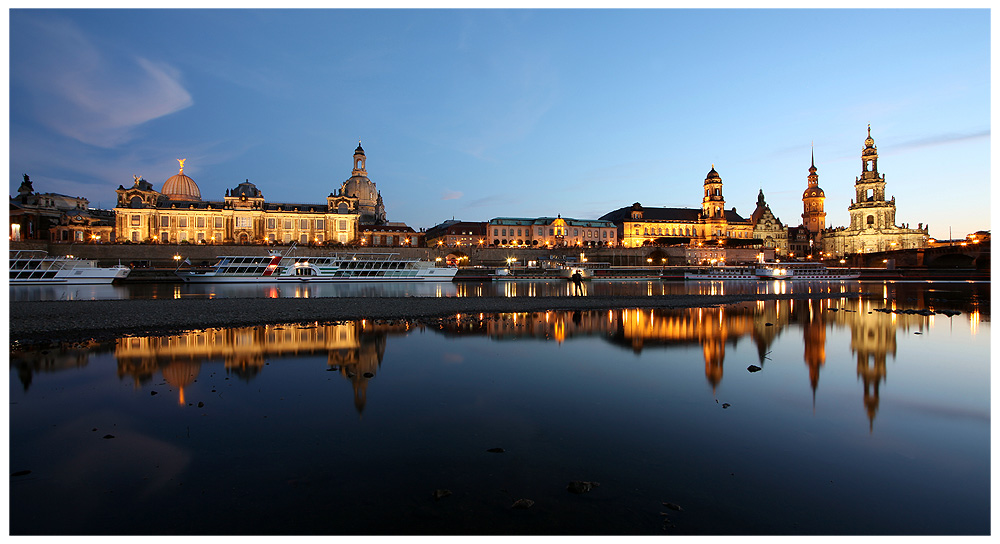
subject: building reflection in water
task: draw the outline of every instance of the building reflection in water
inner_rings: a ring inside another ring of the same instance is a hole
[[[137,388],[150,383],[160,374],[178,393],[178,404],[186,404],[185,389],[196,381],[204,365],[221,362],[227,372],[249,382],[261,372],[269,359],[326,353],[328,368],[351,383],[356,410],[361,413],[366,405],[369,382],[379,373],[389,335],[402,335],[428,326],[445,335],[474,335],[498,341],[532,338],[562,343],[577,337],[601,336],[607,341],[639,354],[642,350],[700,345],[704,361],[705,379],[714,393],[724,378],[725,349],[746,336],[754,344],[759,367],[765,367],[772,346],[782,332],[798,328],[802,331],[803,357],[815,408],[822,370],[826,364],[828,327],[848,330],[870,432],[879,408],[879,387],[886,381],[887,357],[896,358],[897,335],[923,331],[945,316],[916,314],[899,308],[962,308],[975,335],[980,321],[989,321],[988,288],[971,292],[891,284],[881,287],[881,297],[864,296],[841,285],[817,286],[815,290],[836,296],[830,299],[753,301],[720,307],[677,309],[634,309],[486,314],[460,314],[431,322],[358,320],[331,324],[314,323],[207,329],[160,337],[131,337],[117,340],[113,346],[119,378],[130,378]],[[11,362],[25,390],[29,389],[34,373],[86,367],[89,355],[109,348],[91,343],[61,347],[57,349],[12,351]],[[769,284],[768,289],[780,291],[781,287]]]
[[[159,372],[166,382],[178,389],[178,403],[185,404],[184,389],[196,380],[203,364],[222,362],[226,372],[247,381],[254,379],[262,370],[268,360],[281,357],[326,354],[329,370],[337,372],[352,384],[355,408],[361,413],[365,407],[368,383],[377,373],[386,349],[386,337],[390,334],[405,334],[419,325],[406,321],[390,323],[362,320],[331,324],[308,323],[230,328],[211,328],[162,337],[133,337],[116,340],[115,351],[119,378],[131,378],[137,388],[150,383]]]

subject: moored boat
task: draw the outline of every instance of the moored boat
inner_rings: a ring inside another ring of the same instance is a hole
[[[861,274],[847,270],[832,270],[819,263],[759,263],[754,265],[736,266],[720,266],[707,268],[692,272],[687,272],[683,275],[686,280],[767,280],[818,281],[837,281],[858,279]]]
[[[458,269],[454,267],[439,267],[433,261],[400,258],[396,253],[364,253],[290,257],[291,248],[283,254],[278,251],[271,251],[267,255],[247,256],[220,256],[215,264],[207,267],[196,267],[177,271],[177,275],[185,282],[196,283],[274,283],[297,282],[445,282],[452,281]]]
[[[74,284],[103,284],[126,278],[131,270],[127,266],[119,265],[108,267],[98,267],[96,260],[80,259],[69,256],[49,256],[45,250],[9,250],[9,281],[11,285]]]

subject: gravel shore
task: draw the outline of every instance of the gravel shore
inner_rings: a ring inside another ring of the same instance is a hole
[[[390,297],[372,298],[350,297],[303,299],[291,298],[111,300],[11,302],[10,307],[10,344],[45,344],[82,341],[90,339],[105,340],[126,336],[166,334],[177,331],[211,327],[231,327],[313,321],[326,322],[354,319],[411,319],[434,318],[461,313],[528,312],[551,310],[588,310],[634,308],[671,308],[715,306],[750,300],[825,298],[830,295],[785,294],[777,295],[674,295],[639,297],[603,296],[569,297],[454,297],[444,298],[422,297]]]

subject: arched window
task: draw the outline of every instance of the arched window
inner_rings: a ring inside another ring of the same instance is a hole
[[[337,209],[337,213],[341,214],[345,214],[349,213],[349,208],[347,204],[348,203],[342,202],[338,205]]]

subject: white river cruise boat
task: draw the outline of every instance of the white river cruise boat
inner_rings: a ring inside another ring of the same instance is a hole
[[[206,267],[196,267],[176,272],[184,282],[199,283],[256,283],[319,282],[451,282],[459,269],[455,267],[438,267],[435,262],[416,259],[402,259],[393,253],[364,253],[323,256],[311,256],[289,257],[290,249],[286,252],[272,251],[262,256],[221,256],[216,264]]]
[[[79,284],[108,284],[128,276],[131,268],[121,265],[109,267],[98,267],[95,260],[79,259],[68,256],[49,256],[47,252],[40,250],[9,250],[9,285]]]
[[[801,281],[837,281],[859,279],[859,274],[846,270],[831,270],[820,263],[759,263],[754,265],[738,266],[718,266],[685,273],[685,280],[784,280]]]

